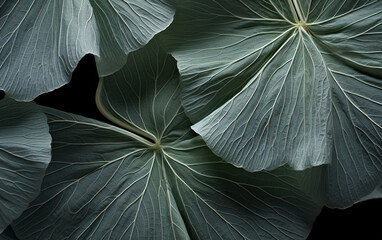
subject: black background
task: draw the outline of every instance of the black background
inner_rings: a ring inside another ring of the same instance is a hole
[[[343,210],[324,208],[314,223],[312,231],[308,238],[309,240],[318,239],[382,239],[382,199],[378,200],[371,200],[359,203],[350,208]],[[70,83],[52,92],[41,95],[35,101],[39,104],[97,119],[105,122],[109,122],[99,112],[95,104],[95,93],[98,82],[98,78],[93,55],[86,55],[80,62],[73,74],[72,79]],[[0,91],[0,99],[2,94]]]

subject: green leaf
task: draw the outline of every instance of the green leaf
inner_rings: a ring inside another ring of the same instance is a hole
[[[360,181],[349,183],[358,178],[366,182],[368,192],[375,188],[374,182],[380,183],[381,175],[382,117],[382,40],[382,1],[288,1],[234,1],[216,0],[212,1],[188,1],[180,5],[173,26],[162,36],[177,61],[184,89],[182,95],[185,111],[194,123],[193,129],[200,134],[214,153],[236,166],[252,171],[274,168],[286,164],[298,170],[329,163],[333,164],[332,178],[343,176],[346,180],[341,188],[350,183],[349,188],[363,193],[363,186]]]
[[[81,58],[88,53],[99,55],[98,42],[98,30],[95,21],[93,12],[88,0],[77,0],[61,1],[57,0],[47,1],[19,1],[5,0],[0,5],[0,89],[4,90],[10,97],[20,100],[31,100],[41,94],[57,88],[69,82],[72,72]]]
[[[47,121],[45,116],[37,105],[33,103],[18,103],[6,97],[0,101],[0,199],[0,233],[27,208],[29,204],[39,193],[41,183],[50,159],[51,143]]]
[[[55,89],[69,82],[71,75],[79,60],[85,55],[90,53],[99,56],[97,60],[100,74],[104,75],[113,72],[122,67],[126,60],[126,54],[143,46],[157,33],[169,25],[173,17],[173,8],[165,1],[131,1],[127,2],[122,0],[102,1],[97,0],[39,1],[15,1],[7,0],[0,3],[0,88],[13,98],[20,100],[30,100],[41,94]]]
[[[145,45],[154,35],[163,30],[172,22],[175,11],[171,4],[171,0],[145,0],[147,1],[133,0],[126,1],[120,0],[112,0],[108,1],[100,0],[89,0],[93,7],[98,26],[100,33],[100,57],[96,58],[98,72],[100,76],[106,76],[119,70],[126,62],[126,55],[133,51],[138,49]]]
[[[304,239],[309,232],[312,223],[322,204],[314,202],[304,191],[304,173],[285,168],[253,174],[234,167],[214,155],[199,136],[190,129],[191,123],[185,115],[179,99],[180,91],[179,76],[174,59],[159,49],[155,41],[140,50],[129,55],[127,65],[119,72],[102,80],[97,93],[97,103],[103,113],[112,121],[124,129],[89,119],[51,109],[45,109],[53,138],[53,157],[42,186],[41,194],[12,226],[20,239],[219,239]]]

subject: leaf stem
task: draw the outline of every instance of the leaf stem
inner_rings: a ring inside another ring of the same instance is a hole
[[[305,20],[306,20],[303,12],[302,11],[299,3],[298,0],[289,0],[290,5],[296,22],[305,22]]]
[[[124,122],[113,116],[106,108],[103,104],[103,102],[101,99],[101,94],[103,83],[103,78],[100,78],[96,93],[96,97],[95,98],[97,107],[101,113],[103,115],[113,123],[134,134],[136,139],[141,142],[151,147],[155,146],[157,142],[157,139],[153,136],[144,131],[141,130],[136,127],[130,125],[126,122]]]

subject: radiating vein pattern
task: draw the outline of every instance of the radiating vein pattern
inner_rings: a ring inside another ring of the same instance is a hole
[[[255,78],[251,84],[220,108],[192,128],[204,137],[206,141],[211,143],[211,147],[220,154],[229,159],[233,159],[232,163],[237,166],[244,167],[248,169],[271,169],[282,165],[287,162],[294,168],[300,170],[309,167],[329,163],[331,151],[331,133],[328,128],[330,107],[328,82],[326,70],[320,55],[311,43],[302,36],[296,33],[289,40],[269,63],[268,67],[263,69]],[[315,77],[316,81],[311,81],[311,77]],[[249,161],[243,163],[243,159]]]
[[[42,187],[42,194],[24,215],[28,218],[14,225],[18,236],[24,239],[62,239],[66,238],[81,239],[87,238],[98,239],[138,239],[144,235],[163,236],[163,239],[171,239],[172,233],[171,229],[173,224],[181,225],[182,223],[168,221],[167,217],[163,218],[161,212],[170,212],[171,203],[171,197],[168,193],[168,187],[163,180],[160,161],[152,151],[148,152],[144,145],[125,135],[123,130],[92,121],[85,121],[80,118],[61,113],[52,112],[50,118],[51,134],[56,136],[53,145],[53,154],[56,158],[49,168]],[[146,233],[151,226],[156,226],[150,233]],[[42,216],[38,221],[31,216]],[[174,214],[173,219],[180,218]],[[58,226],[65,223],[65,226]]]
[[[53,158],[44,181],[41,194],[12,226],[20,239],[180,239],[305,239],[312,224],[322,205],[312,200],[310,194],[305,193],[302,173],[286,168],[253,174],[234,167],[213,154],[201,138],[190,129],[191,124],[181,106],[179,80],[174,59],[159,48],[158,42],[154,41],[130,56],[127,66],[118,73],[104,79],[97,92],[98,106],[107,117],[123,129],[82,117],[46,108],[53,140]]]
[[[177,80],[179,76],[174,59],[160,50],[158,42],[155,40],[143,50],[129,55],[128,59],[130,67],[116,73],[101,81],[97,94],[97,103],[102,113],[112,121],[125,128],[133,128],[141,134],[147,137],[154,142],[160,142],[164,144],[168,142],[180,141],[192,131],[189,127],[189,122],[184,116],[184,111],[178,99],[180,98],[180,84]],[[144,71],[136,71],[144,66]],[[126,79],[126,81],[121,81],[121,79]]]
[[[374,0],[345,1],[248,1],[244,0],[232,1],[216,0],[212,1],[187,1],[178,8],[174,23],[162,37],[167,42],[171,53],[177,61],[183,88],[182,98],[186,113],[195,124],[192,128],[201,135],[213,152],[228,162],[251,171],[274,168],[286,164],[296,169],[303,169],[324,164],[331,164],[329,178],[331,192],[343,194],[339,199],[331,201],[331,206],[345,206],[371,192],[381,179],[382,113],[382,2]]]
[[[186,1],[179,7],[175,22],[170,27],[169,32],[165,39],[173,55],[178,61],[178,65],[184,86],[184,90],[182,94],[183,102],[186,111],[193,122],[199,121],[209,113],[232,97],[249,81],[254,77],[257,69],[261,68],[276,48],[281,46],[293,32],[289,23],[284,20],[269,1],[208,1]]]
[[[19,239],[44,239],[48,238],[61,239],[82,239],[90,237],[94,239],[220,239],[264,239],[269,238],[282,239],[304,239],[308,233],[311,225],[320,208],[300,189],[301,181],[299,173],[285,169],[253,175],[223,162],[212,154],[201,139],[197,137],[163,148],[164,155],[159,155],[145,145],[126,135],[124,130],[88,119],[52,110],[45,110],[49,118],[53,140],[53,159],[47,171],[40,195],[13,225]]]

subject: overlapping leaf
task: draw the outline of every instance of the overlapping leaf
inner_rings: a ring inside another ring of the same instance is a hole
[[[251,171],[274,168],[287,163],[297,170],[329,163],[329,184],[333,192],[343,195],[338,199],[349,199],[349,203],[372,191],[380,183],[382,162],[382,96],[382,35],[382,2],[369,0],[355,1],[288,1],[235,1],[215,0],[211,1],[187,1],[180,5],[173,26],[163,37],[177,61],[184,89],[183,100],[185,111],[195,124],[192,128],[200,134],[212,150],[227,161]]]
[[[143,1],[139,0],[112,0],[108,1],[100,0],[89,0],[93,7],[95,16],[100,34],[100,56],[97,60],[97,68],[100,76],[105,76],[115,72],[123,66],[126,62],[126,55],[131,52],[140,48],[146,44],[154,35],[163,30],[172,22],[174,14],[174,8],[171,4],[171,0],[147,0]]]
[[[45,116],[39,107],[32,103],[18,103],[6,97],[0,101],[0,199],[0,233],[15,219],[26,209],[29,204],[39,193],[41,183],[46,169],[50,160],[50,147],[51,141],[47,121]]]
[[[42,93],[50,91],[63,85],[69,81],[72,72],[80,59],[87,53],[99,55],[98,44],[98,31],[90,4],[88,0],[50,1],[18,1],[6,0],[0,5],[0,87],[10,96],[19,100],[30,100]]]
[[[253,174],[237,168],[221,160],[212,153],[199,136],[192,132],[188,118],[184,114],[179,98],[180,88],[174,59],[157,48],[154,42],[129,57],[127,66],[120,71],[102,81],[97,94],[98,105],[105,115],[126,130],[93,120],[53,110],[46,109],[53,138],[53,158],[44,180],[42,193],[13,225],[17,236],[23,239],[79,239],[83,238],[100,239],[294,239],[306,238],[313,220],[320,210],[320,203],[313,202],[308,194],[304,193],[304,173],[284,168],[272,171]]]
[[[19,1],[7,0],[0,3],[0,89],[5,90],[9,96],[19,100],[30,100],[41,94],[60,87],[69,81],[72,72],[81,58],[88,53],[97,55],[99,71],[103,75],[116,71],[125,63],[126,54],[143,46],[157,33],[167,27],[172,20],[174,10],[166,1],[134,1],[115,0],[109,1],[87,0],[75,0],[63,1],[59,0],[43,1]]]

